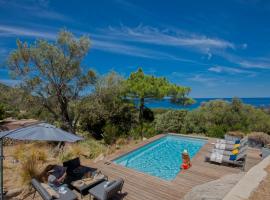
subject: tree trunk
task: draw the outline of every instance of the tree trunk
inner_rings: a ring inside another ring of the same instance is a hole
[[[61,97],[63,98],[59,99],[60,104],[61,116],[62,121],[64,126],[63,128],[70,132],[75,133],[74,126],[73,128],[72,122],[72,118],[71,120],[68,112],[68,103],[66,99],[64,98],[66,97]]]
[[[144,98],[140,98],[140,102],[139,113],[139,121],[141,128],[140,132],[141,138],[142,140],[143,138],[143,125],[144,117],[143,119],[144,104]]]

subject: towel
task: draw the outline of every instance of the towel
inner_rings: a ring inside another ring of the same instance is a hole
[[[221,139],[217,139],[216,142],[216,143],[223,144],[233,145],[236,143],[233,141]]]
[[[222,163],[223,155],[218,153],[212,153],[210,157],[210,160],[218,163]]]
[[[220,149],[214,149],[216,148],[212,149],[212,153],[216,153],[224,155],[222,154],[224,154],[224,150]]]
[[[230,156],[229,160],[233,160],[232,161],[236,160],[237,156],[238,155],[230,155]]]
[[[233,155],[237,155],[239,152],[239,150],[238,149],[234,149],[232,152]]]
[[[225,150],[226,146],[226,144],[220,143],[216,143],[215,146],[216,150],[217,149]]]

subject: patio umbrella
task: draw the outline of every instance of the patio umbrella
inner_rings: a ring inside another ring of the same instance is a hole
[[[47,141],[68,142],[74,142],[79,141],[84,139],[81,137],[65,131],[47,123],[42,122],[40,123],[34,124],[20,128],[13,130],[8,131],[0,132],[1,147],[0,166],[1,180],[1,200],[3,199],[3,158],[4,160],[3,151],[3,139],[5,138],[9,138],[18,140],[37,141]]]

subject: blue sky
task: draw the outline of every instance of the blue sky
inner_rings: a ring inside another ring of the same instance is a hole
[[[53,40],[61,28],[66,28],[77,36],[88,35],[91,40],[91,48],[84,62],[84,68],[93,68],[101,75],[113,69],[126,77],[140,65],[147,74],[166,77],[171,81],[178,84],[192,87],[191,97],[270,97],[270,0],[227,0],[221,1],[211,0],[192,0],[186,1],[182,0],[133,0],[99,0],[95,1],[71,0],[0,0],[0,63],[4,63],[9,52],[16,47],[16,38],[30,42],[37,38]],[[7,69],[0,69],[0,82],[13,85],[18,82],[10,79]]]

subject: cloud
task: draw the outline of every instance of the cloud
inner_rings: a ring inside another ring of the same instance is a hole
[[[93,41],[92,42],[92,49],[95,49],[103,51],[108,52],[132,56],[162,60],[172,60],[190,63],[197,64],[199,63],[197,62],[192,60],[186,59],[166,53],[159,51],[152,50],[147,48],[140,47],[124,43],[114,42],[95,39],[95,37],[92,37]]]
[[[241,57],[231,53],[223,51],[218,51],[217,54],[228,61],[242,68],[259,69],[270,69],[270,61],[269,57],[255,57],[251,58],[245,57]]]
[[[18,36],[35,37],[49,39],[55,39],[56,37],[56,32],[49,31],[36,29],[37,28],[25,28],[17,26],[1,25],[0,26],[0,37],[3,36],[5,37]]]
[[[197,82],[205,85],[210,87],[217,86],[220,81],[218,78],[213,77],[209,77],[202,74],[197,74],[192,77],[188,78],[189,81]]]
[[[270,69],[270,60],[266,61],[268,60],[264,59],[256,58],[258,59],[248,60],[243,60],[239,61],[239,63],[242,67],[249,68],[253,68],[266,69]]]
[[[13,9],[18,12],[23,14],[23,16],[29,16],[52,20],[63,21],[74,21],[69,17],[53,10],[49,7],[49,1],[47,0],[27,0],[23,1],[17,0],[0,0],[0,6],[4,6],[7,9]]]
[[[82,35],[93,35],[92,40],[92,49],[100,50],[102,51],[120,54],[139,57],[146,58],[156,59],[158,60],[163,59],[172,60],[191,63],[198,64],[198,62],[191,60],[182,58],[171,54],[142,47],[135,46],[134,44],[130,44],[124,43],[120,41],[109,41],[105,39],[100,37],[96,34],[92,34],[87,32],[77,31],[73,31],[76,33]],[[48,29],[48,27],[40,26],[24,28],[25,27],[6,25],[0,25],[0,37],[12,37],[16,36],[20,37],[39,38],[47,39],[52,40],[56,39],[57,35],[57,29]]]
[[[251,71],[237,68],[222,66],[215,66],[208,68],[208,72],[209,71],[217,73],[225,73],[233,75],[240,74],[246,74],[250,76],[255,76],[256,74],[256,73]]]
[[[123,25],[119,27],[114,27],[110,26],[107,30],[103,30],[104,36],[105,37],[116,39],[124,41],[144,43],[148,44],[157,45],[176,47],[187,48],[191,49],[210,55],[211,51],[215,49],[235,49],[236,47],[234,43],[221,39],[215,38],[211,38],[204,35],[195,34],[180,30],[166,29],[160,29],[155,27],[147,26],[140,25],[136,27],[128,27]]]

